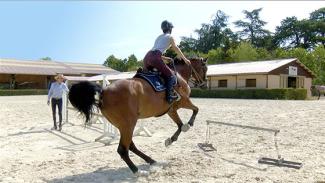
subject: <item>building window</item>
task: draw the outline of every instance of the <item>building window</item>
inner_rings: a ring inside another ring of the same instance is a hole
[[[256,79],[246,79],[246,87],[256,87]]]
[[[223,87],[227,88],[227,80],[218,80],[218,87]]]

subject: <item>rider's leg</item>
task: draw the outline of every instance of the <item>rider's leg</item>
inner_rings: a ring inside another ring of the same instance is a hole
[[[172,103],[174,101],[173,100],[177,99],[177,95],[175,95],[173,91],[173,87],[176,83],[176,77],[173,73],[173,72],[163,61],[161,57],[161,53],[158,51],[151,51],[149,52],[148,52],[144,59],[144,63],[145,67],[146,68],[150,66],[156,68],[161,72],[164,79],[166,83],[166,98],[168,103]]]
[[[173,90],[173,86],[176,84],[176,80],[177,80],[176,76],[172,75],[172,76],[165,78],[166,84],[166,98],[168,103],[172,103],[176,98],[177,100],[177,95],[175,94]]]

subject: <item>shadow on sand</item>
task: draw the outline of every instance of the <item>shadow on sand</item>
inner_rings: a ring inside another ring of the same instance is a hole
[[[62,178],[57,178],[50,180],[42,180],[48,183],[76,183],[74,182],[83,183],[99,183],[124,182],[128,182],[133,183],[138,181],[138,177],[137,177],[132,173],[128,167],[118,168],[118,169],[111,167],[102,167],[93,172],[86,173],[73,175],[64,177]],[[142,170],[146,170],[149,171],[150,166],[148,165],[139,165],[138,168]],[[144,178],[146,177],[142,177],[140,178]]]

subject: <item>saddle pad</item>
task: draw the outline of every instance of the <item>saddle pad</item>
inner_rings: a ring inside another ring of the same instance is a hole
[[[163,82],[162,81],[162,80],[158,74],[151,73],[137,72],[135,76],[133,77],[137,78],[141,78],[145,80],[153,87],[155,91],[160,92],[160,91],[164,91],[166,88]]]

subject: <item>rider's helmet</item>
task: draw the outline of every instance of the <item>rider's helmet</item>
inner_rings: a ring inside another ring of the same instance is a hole
[[[171,32],[172,28],[174,27],[172,23],[166,20],[164,20],[161,24],[161,29],[162,29],[164,33],[169,32]]]

